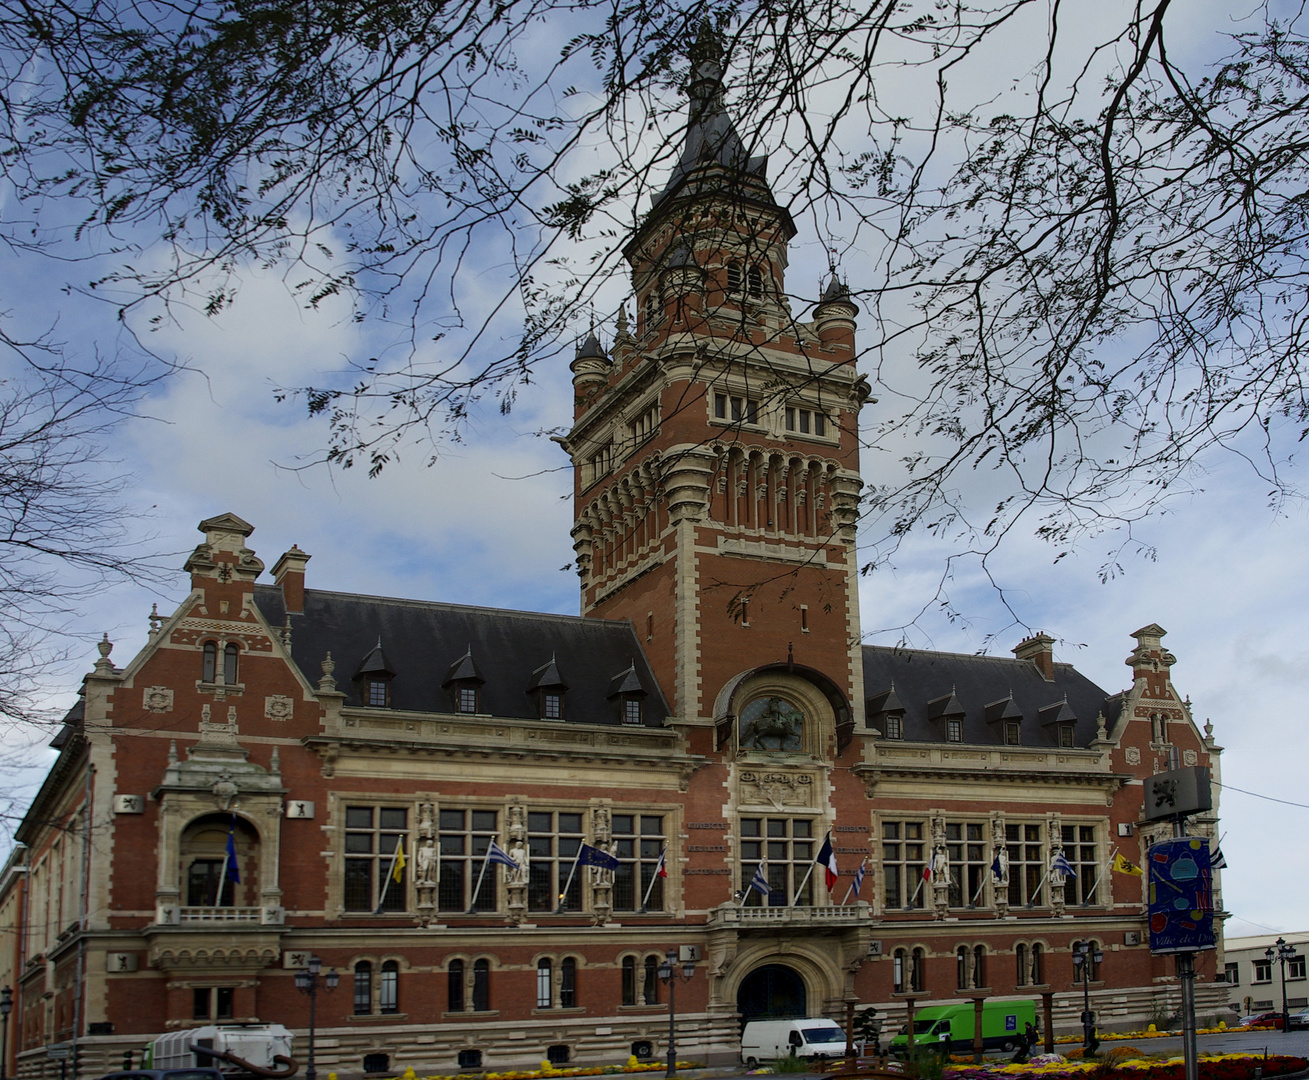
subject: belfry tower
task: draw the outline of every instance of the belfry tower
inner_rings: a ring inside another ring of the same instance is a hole
[[[575,543],[584,615],[631,620],[679,720],[719,721],[725,688],[745,672],[784,662],[822,673],[851,705],[863,699],[855,544],[858,496],[858,415],[869,389],[855,369],[855,304],[834,273],[808,323],[794,319],[784,290],[789,241],[796,231],[790,215],[774,198],[766,179],[767,158],[750,154],[724,109],[721,48],[707,25],[691,49],[690,106],[683,151],[666,186],[623,251],[632,269],[637,312],[634,326],[620,313],[610,355],[591,334],[574,358],[575,424],[564,444],[575,466]]]

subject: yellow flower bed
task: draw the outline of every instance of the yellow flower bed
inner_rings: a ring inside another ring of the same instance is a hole
[[[553,1068],[543,1062],[540,1069],[448,1074],[434,1074],[419,1078],[410,1067],[397,1080],[538,1080],[585,1076],[662,1071],[666,1069],[666,1062],[636,1064]],[[703,1063],[678,1061],[677,1069],[704,1068]]]

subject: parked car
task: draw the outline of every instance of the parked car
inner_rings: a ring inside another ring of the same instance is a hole
[[[1287,1030],[1309,1030],[1309,1007],[1297,1012],[1290,1013],[1287,1019]]]
[[[1273,1027],[1280,1030],[1284,1024],[1281,1012],[1263,1012],[1256,1014],[1252,1014],[1242,1018],[1238,1021],[1238,1025],[1244,1027]]]

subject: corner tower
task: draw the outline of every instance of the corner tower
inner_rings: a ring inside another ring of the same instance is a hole
[[[620,312],[610,354],[592,333],[573,360],[576,406],[574,427],[564,442],[575,468],[575,544],[584,615],[631,620],[679,720],[719,721],[724,688],[744,672],[787,662],[821,672],[851,705],[863,699],[855,537],[859,488],[858,415],[869,389],[855,369],[855,304],[834,273],[807,323],[794,319],[785,289],[788,242],[797,232],[790,215],[774,198],[766,178],[767,157],[751,154],[724,109],[721,46],[706,24],[692,48],[685,146],[667,185],[624,249],[633,277],[637,313],[634,327]]]

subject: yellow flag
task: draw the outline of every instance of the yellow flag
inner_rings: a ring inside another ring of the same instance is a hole
[[[398,842],[397,853],[391,877],[395,882],[400,883],[403,881],[403,873],[406,865],[406,861],[402,842]]]
[[[1116,853],[1113,860],[1112,867],[1114,871],[1133,876],[1142,876],[1143,872],[1141,868],[1128,860],[1121,854]]]

